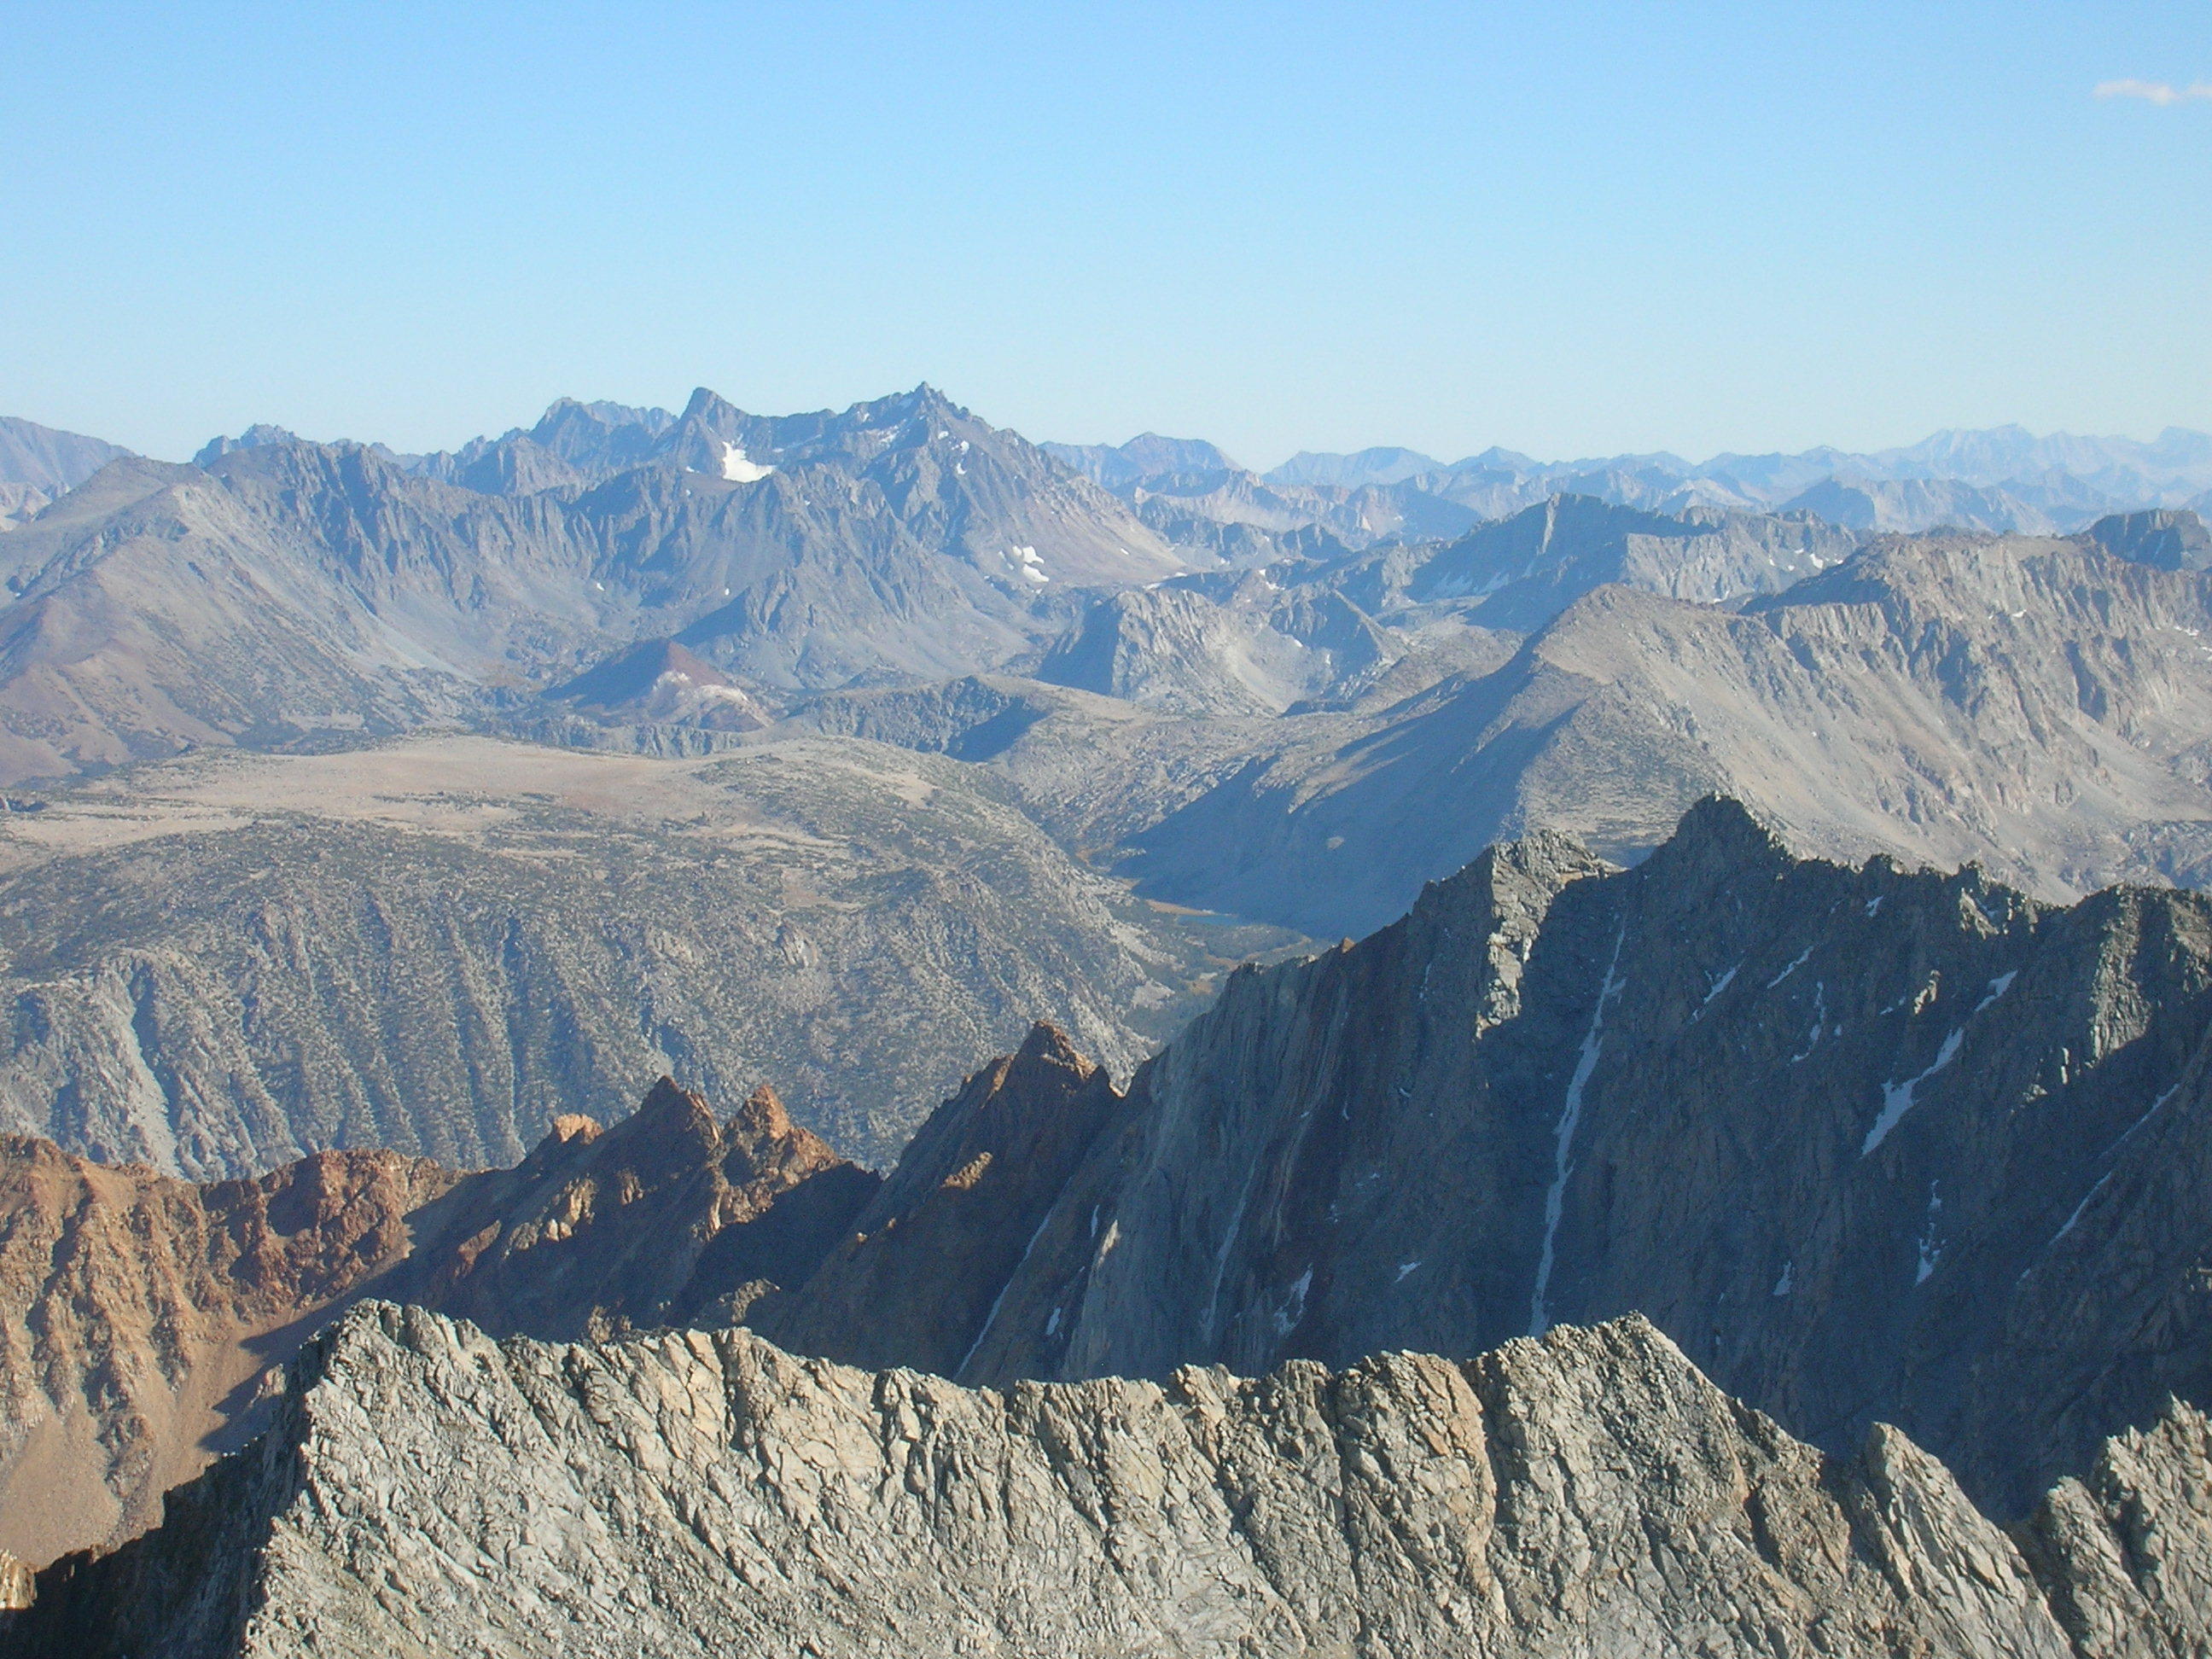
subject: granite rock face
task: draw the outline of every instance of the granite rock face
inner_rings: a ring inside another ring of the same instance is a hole
[[[661,1334],[595,1346],[493,1341],[464,1322],[371,1304],[304,1351],[270,1433],[175,1497],[165,1528],[101,1560],[70,1559],[43,1575],[38,1603],[0,1650],[19,1654],[214,1659],[215,1656],[781,1652],[1048,1655],[2004,1655],[2179,1651],[2204,1633],[2206,1465],[2182,1448],[2204,1425],[2185,1408],[2108,1461],[2103,1498],[2165,1547],[2155,1562],[2118,1555],[2098,1518],[2038,1534],[2032,1559],[1968,1503],[1941,1466],[1895,1431],[1876,1430],[1850,1458],[1828,1459],[1721,1393],[1644,1321],[1553,1331],[1467,1363],[1389,1354],[1337,1372],[1300,1360],[1256,1380],[1195,1368],[1164,1378],[970,1391],[925,1375],[795,1360],[746,1331]],[[2099,1619],[2106,1646],[2075,1645],[2061,1618]]]
[[[1646,1314],[1710,1376],[1804,1438],[1839,1451],[1886,1419],[1942,1455],[1986,1507],[2017,1516],[2057,1478],[2085,1468],[2106,1435],[2152,1422],[2170,1395],[2212,1401],[2212,1308],[2201,1267],[2212,1241],[2212,904],[2197,894],[2119,888],[2063,909],[2034,902],[1982,877],[1794,860],[1740,807],[1711,800],[1644,865],[1619,872],[1552,834],[1493,849],[1389,929],[1315,959],[1235,975],[1217,1004],[1144,1067],[1093,1137],[1006,1279],[958,1293],[994,1311],[957,1373],[965,1382],[1166,1373],[1187,1363],[1261,1372],[1295,1356],[1341,1366],[1388,1347],[1470,1355],[1553,1324]],[[799,1322],[776,1328],[787,1341],[884,1360],[910,1356]]]

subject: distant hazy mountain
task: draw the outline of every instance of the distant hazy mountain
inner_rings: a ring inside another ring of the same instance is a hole
[[[1852,536],[1802,510],[1778,515],[1694,509],[1688,517],[1644,511],[1585,495],[1567,495],[1479,527],[1451,544],[1389,547],[1346,561],[1319,580],[1382,617],[1404,608],[1447,608],[1488,627],[1523,632],[1541,626],[1585,593],[1608,583],[1709,604],[1777,592],[1844,558],[1855,550]]]
[[[1170,549],[1120,501],[1027,443],[923,389],[843,411],[778,418],[749,416],[702,389],[679,417],[606,405],[556,404],[537,428],[447,456],[407,458],[362,444],[307,444],[270,428],[209,444],[193,468],[118,461],[38,522],[0,541],[0,575],[15,598],[0,611],[0,777],[44,776],[210,743],[267,746],[329,732],[394,732],[438,720],[477,717],[645,639],[673,640],[734,680],[790,690],[873,678],[951,675],[1002,665],[1066,625],[1073,586],[1130,586],[1176,575],[1208,556]]]
[[[1303,526],[1323,529],[1355,550],[1378,539],[1456,536],[1479,520],[1501,518],[1556,494],[1580,494],[1657,511],[1812,509],[1864,533],[1949,527],[2016,533],[2070,532],[2112,511],[2197,505],[2212,497],[2212,436],[2172,428],[2151,443],[2056,434],[2042,439],[2012,426],[1977,432],[1942,431],[1916,445],[1862,454],[1823,447],[1796,454],[1722,454],[1699,464],[1665,453],[1545,462],[1497,447],[1448,465],[1412,450],[1383,447],[1348,454],[1304,452],[1263,475],[1247,472],[1220,458],[1194,467],[1185,458],[1220,453],[1197,441],[1135,441],[1122,447],[1067,447],[1066,457],[1133,502],[1150,524],[1181,523],[1182,539],[1205,542],[1204,523],[1257,525],[1273,538]],[[1178,496],[1180,520],[1151,497]]]
[[[1204,441],[1175,439],[1147,432],[1120,446],[1043,443],[1038,447],[1112,489],[1165,475],[1242,471],[1237,464],[1215,446]]]
[[[192,465],[205,469],[226,456],[242,450],[275,446],[296,445],[308,441],[289,429],[262,422],[251,426],[234,437],[220,435],[210,440],[192,457]]]
[[[1442,463],[1409,448],[1373,447],[1348,455],[1303,451],[1265,475],[1270,483],[1357,488],[1363,485],[1395,483],[1417,475],[1443,471]]]
[[[2054,534],[2058,528],[2051,517],[2002,489],[1982,488],[1951,480],[1882,480],[1838,474],[1800,493],[1785,504],[1788,509],[1813,513],[1848,529],[1865,534],[1909,532],[1939,526],[2003,533]]]
[[[78,485],[111,461],[130,457],[131,451],[97,439],[48,428],[19,418],[0,416],[0,531],[9,530],[34,516],[57,496]]]
[[[75,487],[112,461],[129,457],[132,452],[100,440],[48,428],[16,417],[0,417],[0,483],[32,485],[55,495]]]
[[[1774,592],[1849,556],[1856,544],[1851,535],[1808,514],[1698,514],[1687,519],[1639,511],[1582,496],[1560,496],[1449,543],[1395,544],[1242,574],[1209,573],[1097,598],[1033,668],[1037,678],[1194,716],[1273,713],[1317,700],[1341,700],[1382,685],[1401,660],[1437,650],[1444,636],[1471,623],[1487,643],[1447,645],[1455,671],[1489,652],[1492,665],[1510,648],[1498,641],[1541,626],[1581,596],[1608,582],[1707,603]]]

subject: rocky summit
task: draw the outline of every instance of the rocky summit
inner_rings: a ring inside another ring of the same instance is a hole
[[[493,1340],[465,1322],[378,1303],[360,1308],[301,1355],[268,1433],[173,1498],[163,1528],[105,1559],[58,1563],[0,1649],[18,1655],[197,1659],[249,1656],[880,1654],[1048,1656],[1412,1655],[2076,1655],[2182,1653],[2206,1626],[2212,1534],[2205,1521],[2205,1419],[2187,1407],[2106,1449],[2090,1478],[2053,1492],[2018,1542],[1975,1510],[1941,1465],[1895,1430],[1876,1429],[1846,1458],[1826,1458],[1722,1393],[1645,1321],[1554,1330],[1466,1363],[1394,1353],[1337,1371],[1298,1360],[1256,1380],[1196,1367],[1163,1378],[969,1390],[924,1374],[796,1360],[745,1331],[673,1333],[592,1346]]]

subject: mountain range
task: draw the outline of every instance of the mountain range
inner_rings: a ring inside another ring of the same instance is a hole
[[[1652,858],[1625,872],[1553,831],[1496,848],[1361,944],[1233,975],[1212,1006],[1121,1085],[1049,1024],[974,1074],[917,1130],[886,1178],[842,1160],[760,1092],[743,1110],[744,1174],[702,1097],[665,1085],[614,1131],[563,1117],[512,1176],[468,1177],[483,1198],[450,1219],[451,1169],[388,1151],[319,1153],[265,1176],[194,1188],[144,1169],[112,1174],[32,1139],[12,1142],[6,1170],[16,1486],[107,1447],[66,1489],[104,1481],[124,1522],[146,1516],[145,1471],[190,1462],[174,1415],[188,1407],[224,1432],[257,1398],[191,1381],[204,1372],[235,1389],[249,1349],[272,1364],[353,1293],[402,1296],[508,1331],[562,1339],[719,1308],[794,1352],[1006,1389],[1021,1378],[1163,1377],[1189,1364],[1262,1374],[1294,1358],[1342,1367],[1385,1348],[1470,1357],[1554,1324],[1646,1315],[1707,1374],[1809,1442],[1844,1452],[1881,1420],[1942,1457],[1978,1504],[2010,1519],[2116,1433],[2151,1425],[2168,1394],[2212,1400],[2196,1265],[2207,1232],[2200,1117],[2212,1108],[2212,906],[2172,890],[2118,889],[2058,909],[1966,871],[1952,874],[1794,859],[1736,804],[1698,805]],[[766,1188],[738,1202],[767,1161],[811,1180],[803,1228]],[[619,1266],[645,1237],[691,1243],[649,1272]],[[179,1269],[150,1267],[116,1243],[152,1226]],[[199,1346],[181,1357],[154,1339],[162,1304]]]
[[[1757,804],[1803,849],[1859,859],[1877,849],[1946,865],[1972,860],[2048,898],[2074,896],[2118,879],[2202,882],[2212,823],[2204,762],[2212,584],[2162,540],[2004,538],[1942,536],[1879,539],[1837,562],[1809,526],[1762,520],[1759,536],[1688,527],[1672,538],[1623,530],[1643,515],[1570,497],[1439,549],[1389,550],[1289,577],[1279,590],[1195,578],[1100,603],[1072,651],[1042,670],[1119,697],[1074,697],[1016,680],[832,693],[793,713],[793,724],[975,757],[999,771],[1063,842],[1103,850],[1150,896],[1334,936],[1370,930],[1492,841],[1544,825],[1571,830],[1616,859],[1640,857],[1699,794],[1718,789]],[[1667,598],[1706,561],[1722,604]],[[1358,626],[1308,629],[1334,605]],[[1531,632],[1483,626],[1498,605]]]
[[[10,1481],[94,1480],[124,1534],[148,1519],[149,1477],[258,1435],[168,1499],[166,1522],[133,1545],[58,1562],[0,1644],[21,1653],[435,1652],[465,1638],[506,1652],[697,1651],[702,1642],[1165,1653],[1378,1643],[1371,1650],[2115,1654],[2191,1652],[2212,1619],[2212,1467],[2201,1279],[2212,908],[2172,890],[2119,890],[2057,909],[1981,876],[1794,859],[1738,805],[1711,799],[1631,871],[1548,831],[1493,850],[1363,943],[1234,977],[1215,1005],[1121,1088],[1049,1027],[972,1076],[882,1179],[841,1160],[758,1091],[727,1118],[665,1081],[617,1128],[567,1120],[514,1170],[466,1177],[386,1153],[325,1154],[258,1181],[198,1188],[8,1142],[1,1273],[13,1415],[56,1423],[15,1455]]]
[[[548,1123],[668,1069],[720,1094],[775,1076],[806,1126],[879,1165],[978,1054],[1047,1014],[1125,1072],[1246,951],[1371,931],[1495,840],[1556,827],[1623,862],[1643,856],[1709,790],[1750,801],[1805,852],[1966,861],[2054,902],[2116,880],[2203,880],[2212,792],[2203,752],[2206,532],[2188,508],[2141,507],[2072,536],[1866,535],[1805,508],[1691,502],[1668,512],[1544,485],[1532,503],[1427,538],[1283,518],[1248,538],[1176,539],[1129,489],[1226,462],[1214,448],[1159,440],[1061,459],[922,389],[832,413],[755,417],[702,391],[679,413],[562,401],[531,428],[426,456],[254,428],[173,466],[26,428],[9,465],[99,469],[0,541],[12,597],[0,616],[0,848],[24,927],[8,973],[21,1013],[0,1048],[0,1109],[15,1129],[197,1178],[249,1175],[319,1149],[375,1144],[467,1162],[517,1158]],[[2138,451],[1960,439],[1881,463],[1991,475],[2025,454],[2164,488],[2197,463],[2176,436]],[[647,763],[632,787],[699,797],[693,817],[569,808],[578,751]],[[1397,489],[1404,454],[1258,481],[1275,491]],[[611,836],[619,921],[592,927],[609,872],[568,851]],[[1802,494],[1820,454],[1735,471]],[[327,941],[380,966],[362,975],[283,940]],[[701,788],[697,765],[720,757],[744,789]],[[396,1019],[424,1036],[401,1060],[385,1051]]]
[[[398,458],[368,446],[305,444],[270,430],[202,451],[198,466],[117,461],[0,543],[0,575],[13,599],[0,614],[0,770],[15,778],[68,773],[219,742],[260,746],[481,717],[651,639],[670,638],[748,681],[787,692],[872,677],[955,673],[1002,664],[1053,629],[1070,584],[1153,580],[1188,568],[1109,495],[926,389],[830,416],[759,421],[704,392],[648,442],[653,422],[617,422],[578,405],[556,405],[532,435],[514,433],[475,457]]]
[[[1580,494],[1662,513],[1808,511],[1861,534],[1951,528],[2031,535],[2070,532],[2115,510],[2212,505],[2212,437],[2172,428],[2151,442],[2057,434],[2039,439],[2014,426],[1937,434],[1917,445],[1863,454],[1824,447],[1795,454],[1723,454],[1699,465],[1665,453],[1547,463],[1498,447],[1449,464],[1408,448],[1376,447],[1350,454],[1304,452],[1264,474],[1242,468],[1212,444],[1145,434],[1122,446],[1047,444],[1048,452],[1089,473],[1165,533],[1231,552],[1278,544],[1288,532],[1322,533],[1355,548],[1381,539],[1444,538],[1559,494]]]
[[[533,425],[428,455],[254,427],[173,465],[16,421],[0,433],[0,1655],[803,1651],[2184,1655],[2212,1632],[2212,1375],[2205,1296],[2212,958],[2212,441],[1947,433],[1907,450],[1715,458],[1308,453],[1260,475],[1200,440],[1035,445],[926,387],[834,411],[763,417],[701,389],[679,412],[562,399]]]

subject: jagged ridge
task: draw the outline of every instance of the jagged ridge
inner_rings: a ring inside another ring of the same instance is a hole
[[[1188,1369],[1160,1383],[1111,1381],[975,1392],[923,1375],[798,1361],[745,1332],[673,1334],[598,1346],[492,1341],[464,1322],[380,1304],[360,1309],[301,1357],[279,1419],[263,1440],[179,1494],[164,1529],[102,1561],[68,1561],[43,1577],[39,1603],[0,1650],[32,1656],[441,1654],[992,1651],[1015,1656],[1288,1653],[2007,1654],[2166,1650],[2207,1631],[2204,1419],[2187,1409],[2106,1455],[2095,1483],[2054,1499],[2028,1558],[1967,1504],[1940,1465],[1893,1431],[1876,1430],[1851,1459],[1831,1462],[1727,1398],[1640,1319],[1521,1341],[1468,1364],[1390,1354],[1337,1373],[1300,1361],[1257,1380]]]
[[[1411,916],[1318,959],[1234,975],[1212,1008],[1144,1066],[1093,1132],[1048,1136],[1035,1121],[1076,1126],[1060,1079],[1073,1064],[1037,1045],[1002,1076],[944,1109],[918,1145],[967,1144],[988,1109],[998,1143],[1051,1146],[1050,1159],[989,1164],[960,1197],[963,1212],[998,1203],[1024,1218],[997,1254],[962,1251],[963,1262],[1012,1259],[1006,1279],[932,1274],[908,1261],[940,1178],[890,1183],[867,1237],[767,1326],[783,1340],[832,1356],[954,1366],[963,1381],[1161,1374],[1187,1362],[1262,1370],[1292,1355],[1345,1365],[1379,1348],[1469,1354],[1557,1321],[1647,1313],[1724,1386],[1832,1449],[1893,1420],[1944,1456],[1981,1502],[2016,1515],[2111,1433],[2149,1422],[2170,1393],[2212,1401],[2212,1325],[2197,1264],[2212,1235],[2212,904],[2193,893],[2116,889],[2064,909],[2038,904],[1969,870],[1910,872],[1881,858],[1858,870],[1791,857],[1741,806],[1707,802],[1644,865],[1613,872],[1569,839],[1547,834],[1493,849],[1462,875],[1430,888]],[[926,1348],[885,1345],[887,1329],[940,1334]],[[894,1313],[859,1287],[907,1285]]]
[[[517,1168],[465,1176],[388,1152],[325,1152],[256,1179],[193,1186],[142,1167],[100,1168],[26,1138],[0,1140],[0,1547],[42,1563],[65,1549],[126,1538],[153,1522],[162,1492],[266,1421],[276,1366],[351,1300],[372,1294],[452,1311],[493,1331],[559,1338],[678,1322],[727,1322],[775,1284],[800,1284],[850,1227],[880,1182],[796,1125],[765,1087],[721,1123],[702,1097],[664,1079],[631,1116],[605,1133],[588,1117],[564,1117]]]

